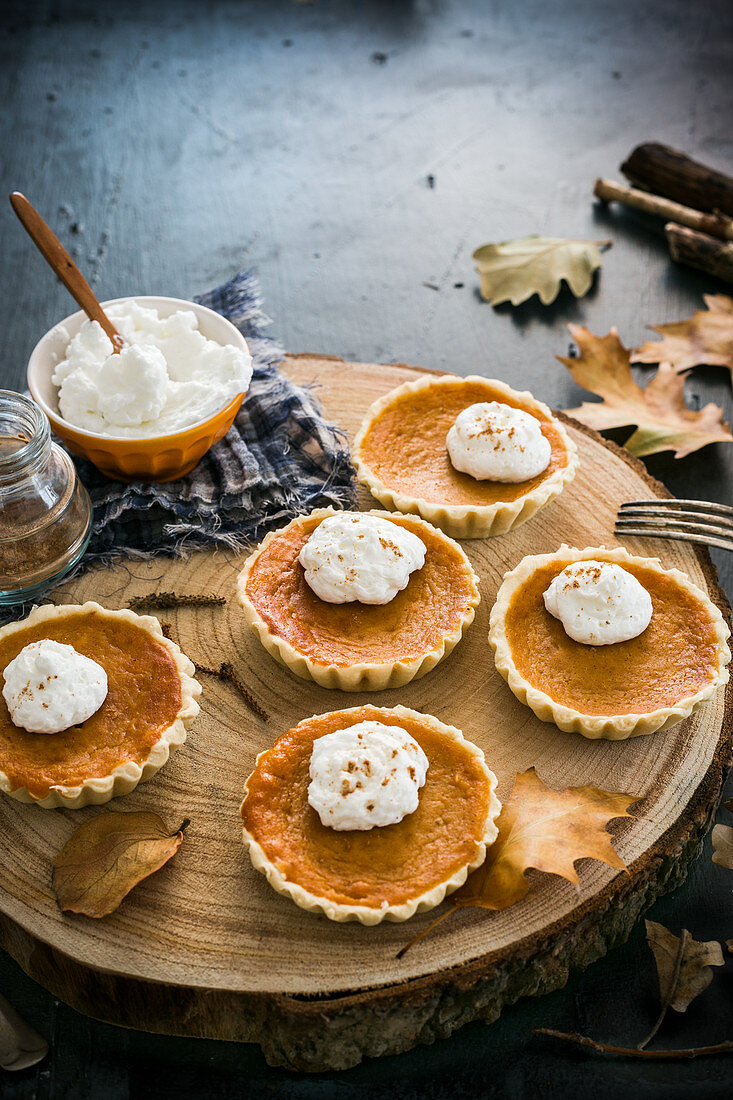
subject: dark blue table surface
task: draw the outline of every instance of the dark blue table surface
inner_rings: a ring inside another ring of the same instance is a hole
[[[0,19],[0,191],[24,190],[68,244],[101,298],[143,292],[188,297],[247,265],[259,274],[275,334],[288,349],[499,376],[560,408],[577,404],[582,394],[553,356],[568,352],[567,321],[604,333],[615,324],[627,346],[646,340],[645,325],[684,318],[702,305],[702,294],[732,289],[669,262],[660,226],[633,212],[595,206],[590,192],[596,175],[619,178],[618,164],[639,141],[661,140],[733,174],[733,8],[724,0],[587,3],[582,0],[385,0],[381,2],[201,0],[116,0],[5,0]],[[52,1044],[52,1057],[41,1066],[14,1076],[0,1072],[2,1098],[255,1097],[507,1097],[679,1098],[731,1096],[733,1061],[720,1057],[678,1064],[603,1059],[532,1036],[533,1027],[552,1026],[634,1045],[656,1013],[656,979],[641,925],[628,942],[549,997],[522,1002],[491,1026],[471,1024],[449,1040],[340,1074],[306,1077],[268,1068],[256,1047],[151,1036],[99,1024],[75,1014],[27,978],[10,957],[0,954],[0,989]],[[492,308],[480,300],[470,255],[478,244],[533,233],[614,239],[591,293],[579,302],[565,289],[553,305]],[[20,388],[34,341],[73,306],[19,228],[8,206],[0,216],[0,329],[4,335],[0,384]],[[685,925],[698,940],[733,936],[732,873],[711,864],[709,843],[682,888],[656,904],[650,915],[677,931]],[[658,455],[647,464],[676,494],[732,502],[733,446],[716,445],[680,462]],[[733,1036],[730,962],[687,1014],[667,1021],[659,1039],[671,1047],[710,1043]],[[732,414],[729,373],[704,368],[689,379],[686,396],[694,407],[713,399]],[[715,554],[728,595],[733,594],[733,563]]]

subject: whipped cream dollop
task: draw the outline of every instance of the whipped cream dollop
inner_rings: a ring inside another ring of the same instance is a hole
[[[362,513],[345,512],[323,519],[299,552],[299,560],[305,571],[306,582],[319,598],[330,603],[360,602],[366,604],[388,604],[409,582],[411,573],[425,565],[426,546],[419,537],[405,528],[388,520]]]
[[[451,462],[454,468],[477,479],[507,482],[522,482],[537,476],[549,465],[551,454],[551,443],[542,433],[539,421],[529,413],[497,401],[475,403],[460,412],[447,435],[446,444]]]
[[[59,387],[59,411],[68,422],[84,430],[113,437],[142,438],[171,434],[208,418],[228,404],[236,395],[246,392],[252,375],[251,356],[240,348],[208,340],[199,330],[195,312],[182,309],[162,319],[156,310],[131,300],[107,308],[108,315],[127,343],[118,354],[113,354],[112,343],[97,322],[86,321],[67,345],[64,358],[58,362],[51,380]]]
[[[561,621],[566,632],[573,640],[590,645],[606,645],[629,640],[641,634],[648,627],[652,614],[652,602],[649,593],[634,576],[617,564],[592,560],[583,560],[571,564],[555,577],[543,595],[545,605],[549,613]]]
[[[93,660],[79,653],[73,646],[48,639],[44,639],[29,644],[5,667],[2,693],[14,724],[34,733],[55,734],[85,721],[97,711],[106,698],[108,691],[107,675],[103,667]]]
[[[401,727],[365,720],[346,729],[334,731],[315,740],[310,761],[310,784],[308,790],[308,800],[323,824],[337,830],[365,830],[397,823],[417,809],[420,788],[424,785],[428,768],[428,759],[417,741]]]

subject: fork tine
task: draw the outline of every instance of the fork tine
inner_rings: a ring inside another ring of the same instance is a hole
[[[721,516],[733,519],[733,507],[720,503],[686,499],[668,498],[657,498],[649,500],[628,501],[621,504],[620,511],[633,511],[653,507],[654,509],[667,510],[698,511],[709,515]]]
[[[639,525],[635,527],[622,525],[617,521],[615,533],[625,536],[634,536],[654,538],[663,538],[702,544],[715,547],[733,552],[733,537],[727,536],[722,537],[690,531],[685,531],[669,525],[661,526],[650,526]]]
[[[718,514],[701,510],[667,508],[660,510],[653,503],[647,506],[630,509],[619,508],[618,519],[630,522],[657,520],[661,522],[679,522],[683,523],[701,521],[716,524],[720,530],[726,533],[733,532],[733,518]]]
[[[616,534],[656,538],[666,538],[709,545],[733,551],[733,508],[719,503],[686,499],[666,498],[622,502],[616,519],[615,530]]]
[[[643,525],[649,527],[658,527],[668,530],[672,529],[694,533],[708,534],[717,537],[733,537],[733,527],[717,523],[707,522],[707,517],[703,517],[702,521],[687,518],[691,513],[685,513],[685,515],[650,515],[644,514],[638,517],[619,514],[616,520],[616,527],[621,528]]]

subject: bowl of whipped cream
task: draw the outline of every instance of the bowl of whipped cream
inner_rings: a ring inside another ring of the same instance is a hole
[[[139,296],[102,302],[108,316],[126,342],[120,353],[114,354],[111,342],[98,323],[90,321],[82,311],[63,319],[40,340],[30,356],[27,375],[31,395],[48,416],[53,429],[73,453],[91,460],[103,473],[119,480],[169,481],[186,475],[230,428],[251,382],[252,362],[244,336],[228,320],[211,309],[192,302],[167,297]]]

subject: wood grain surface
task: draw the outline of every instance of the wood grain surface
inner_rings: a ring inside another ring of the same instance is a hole
[[[670,262],[661,224],[635,212],[596,204],[589,193],[597,175],[614,176],[634,145],[654,139],[665,142],[731,174],[733,8],[727,0],[618,0],[612,5],[543,0],[316,0],[311,4],[280,0],[115,0],[7,0],[0,8],[0,93],[2,97],[0,177],[5,194],[19,187],[30,197],[86,272],[100,299],[141,292],[189,297],[223,281],[242,265],[257,272],[274,335],[287,349],[317,349],[368,362],[405,360],[461,373],[493,373],[559,407],[574,407],[583,396],[553,354],[567,354],[569,320],[602,334],[616,324],[625,343],[638,346],[650,336],[644,325],[691,316],[707,292],[729,292],[725,285]],[[0,989],[53,1045],[47,1064],[0,1080],[2,1100],[134,1100],[139,1097],[312,1100],[456,1100],[460,1097],[599,1100],[729,1097],[731,1059],[720,1056],[683,1063],[605,1060],[532,1036],[533,1027],[554,1026],[633,1046],[650,1028],[657,1011],[656,977],[640,921],[628,941],[546,998],[525,998],[488,1029],[479,1020],[446,1038],[459,1021],[461,990],[446,991],[438,1024],[415,1022],[415,1034],[432,1046],[366,1063],[344,1074],[296,1075],[266,1066],[257,1046],[156,1036],[101,1024],[75,1012],[28,978],[8,954],[0,952]],[[479,299],[471,252],[477,245],[532,233],[614,239],[591,293],[580,301],[564,290],[552,306],[491,307]],[[2,385],[22,389],[29,355],[40,335],[69,312],[68,293],[52,278],[7,205],[0,221],[0,328],[3,334]],[[654,905],[653,919],[704,940],[730,936],[730,872],[711,863],[708,837],[683,886]],[[680,461],[654,455],[646,464],[676,495],[732,502],[733,448],[720,444]],[[662,1046],[702,1045],[729,1037],[730,982],[723,972],[685,1015],[671,1014],[658,1040]],[[728,372],[700,369],[685,384],[692,408],[713,400],[733,415]],[[728,593],[733,595],[733,555],[713,554]],[[63,963],[25,945],[37,968],[56,973]],[[96,973],[88,984],[107,992]]]
[[[621,896],[631,921],[654,896],[649,890],[660,855],[681,855],[692,819],[712,813],[729,753],[724,694],[719,692],[712,704],[666,733],[619,742],[593,742],[542,723],[516,700],[494,668],[487,638],[489,613],[503,573],[528,553],[548,552],[564,541],[577,546],[617,544],[611,530],[618,503],[655,492],[644,472],[593,433],[570,426],[581,455],[580,473],[557,500],[508,536],[463,543],[481,579],[482,602],[474,623],[455,652],[426,677],[399,690],[348,696],[298,679],[274,663],[247,628],[233,592],[243,557],[202,550],[184,561],[156,559],[91,570],[52,593],[55,604],[95,599],[112,608],[125,606],[133,596],[162,591],[225,596],[226,607],[177,609],[159,614],[194,663],[214,667],[229,659],[268,716],[267,722],[251,713],[233,687],[203,673],[202,709],[185,745],[155,779],[110,806],[113,811],[155,809],[174,827],[184,816],[192,819],[176,861],[139,886],[114,915],[100,921],[60,913],[50,890],[50,862],[76,825],[99,810],[47,812],[3,799],[0,805],[0,932],[4,945],[35,976],[72,1004],[100,1017],[152,1030],[258,1041],[273,1062],[306,1069],[343,1068],[374,1047],[365,1025],[376,1003],[394,1020],[381,1053],[413,1046],[411,1014],[401,1014],[417,990],[435,997],[460,978],[477,991],[498,966],[543,954],[548,941],[558,948],[580,925],[597,929]],[[488,764],[499,775],[499,797],[508,798],[516,773],[534,765],[553,788],[586,784],[639,795],[633,819],[612,827],[617,849],[631,869],[628,877],[596,861],[583,861],[580,891],[554,876],[534,877],[531,897],[501,913],[463,912],[452,917],[399,961],[398,949],[435,916],[424,914],[404,925],[342,926],[305,912],[275,893],[250,866],[240,842],[238,811],[242,787],[258,753],[304,716],[370,700],[419,708],[457,726],[484,750]],[[297,381],[315,385],[330,417],[353,434],[371,400],[420,373],[417,368],[353,363],[311,355],[288,359],[285,370]],[[717,599],[706,555],[682,544],[632,539],[628,548],[683,570]],[[331,1019],[327,1045],[315,1040],[324,1011]],[[53,975],[49,948],[62,965]],[[490,1004],[495,1012],[504,998],[493,993]],[[267,1017],[277,1004],[279,1025]],[[599,935],[595,954],[606,949]]]

